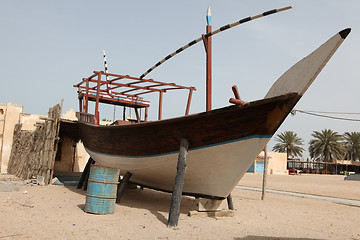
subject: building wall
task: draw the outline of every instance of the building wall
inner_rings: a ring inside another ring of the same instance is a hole
[[[286,153],[270,152],[268,152],[269,158],[270,156],[268,170],[270,174],[288,174],[287,165],[287,157]]]
[[[288,174],[286,153],[268,152],[268,173],[271,174]],[[264,169],[264,152],[261,152],[254,162],[250,167],[247,172],[259,173],[263,173]]]
[[[86,165],[89,158],[89,156],[84,147],[83,143],[81,141],[77,143],[75,155],[76,156],[73,171],[76,172],[82,172],[84,169]]]
[[[73,141],[69,138],[65,138],[61,139],[58,145],[57,155],[55,163],[54,170],[60,172],[72,172],[75,159],[75,152],[74,154],[75,149]]]
[[[84,169],[89,157],[81,141],[77,143],[75,143],[72,139],[68,138],[63,138],[65,139],[61,139],[61,144],[59,144],[58,152],[59,156],[58,155],[56,159],[54,168],[55,172],[82,172]]]
[[[0,104],[0,173],[7,173],[7,168],[10,157],[13,140],[15,125],[21,122],[22,126],[21,130],[28,130],[30,131],[35,130],[37,122],[43,122],[40,117],[48,117],[43,115],[29,114],[23,114],[23,106],[19,105],[15,105],[9,102],[5,104]],[[75,144],[76,146],[74,149],[74,144],[71,139],[62,139],[61,154],[61,160],[55,162],[55,171],[75,172],[79,172],[83,171],[89,157],[81,141]],[[75,121],[77,120],[76,115],[73,109],[71,109],[63,114],[62,118]]]
[[[6,104],[1,104],[0,107],[0,173],[6,173],[7,171],[8,163],[10,158],[11,148],[13,140],[14,130],[16,124],[20,123],[20,116],[24,108],[20,105],[15,105],[10,102]]]
[[[22,130],[27,130],[31,131],[35,130],[37,121],[38,122],[44,122],[44,120],[39,119],[42,117],[48,117],[43,115],[29,114],[24,114],[22,113],[20,117],[20,122],[22,125],[21,131]]]
[[[82,142],[74,143],[70,138],[65,138],[62,143],[61,150],[61,160],[55,162],[55,166],[54,170],[61,172],[82,172],[89,158],[89,156],[84,147]],[[62,119],[72,120],[77,122],[76,113],[72,108],[66,112],[62,115]],[[75,143],[75,148],[74,146]]]

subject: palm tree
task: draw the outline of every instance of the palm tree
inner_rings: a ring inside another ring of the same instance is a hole
[[[337,132],[333,131],[329,129],[325,129],[320,132],[315,131],[310,135],[315,138],[309,141],[309,149],[310,157],[319,161],[330,162],[336,159],[342,159],[344,152],[344,148],[342,143],[343,137]]]
[[[275,139],[278,143],[273,147],[273,151],[280,152],[286,152],[287,154],[287,158],[288,160],[291,155],[291,157],[295,157],[297,156],[301,157],[304,150],[301,146],[303,145],[303,140],[295,133],[291,131],[286,131],[282,133],[277,135]]]
[[[343,136],[345,141],[344,144],[345,150],[346,152],[345,159],[352,160],[359,160],[360,156],[360,132],[345,132]]]

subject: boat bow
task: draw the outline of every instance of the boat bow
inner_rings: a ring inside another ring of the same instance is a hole
[[[348,35],[352,29],[348,28],[343,30],[336,34],[326,42],[306,57],[301,60],[294,65],[279,78],[273,85],[264,98],[269,98],[286,94],[292,92],[296,92],[302,96],[306,91],[324,67]]]

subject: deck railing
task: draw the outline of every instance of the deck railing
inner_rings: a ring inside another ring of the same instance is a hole
[[[92,124],[95,124],[95,115],[87,113],[81,112],[76,112],[76,116],[78,119],[78,121]]]

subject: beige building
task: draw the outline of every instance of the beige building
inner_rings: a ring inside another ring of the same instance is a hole
[[[7,169],[10,157],[13,140],[15,125],[21,123],[22,125],[21,130],[28,131],[33,131],[36,127],[36,123],[43,122],[42,118],[46,118],[47,116],[31,114],[23,114],[23,105],[16,105],[9,102],[8,103],[0,105],[0,173],[7,173]],[[89,156],[86,152],[82,143],[81,142],[76,142],[72,139],[66,137],[60,139],[56,158],[54,170],[60,172],[82,172],[88,160]],[[63,114],[61,121],[77,121],[74,110],[72,109]]]
[[[10,158],[11,148],[12,144],[15,125],[21,122],[21,116],[23,109],[22,105],[15,105],[10,102],[5,104],[1,103],[0,108],[0,173],[6,173],[8,164]]]
[[[286,153],[271,152],[267,152],[268,158],[268,174],[288,174],[287,165],[287,158]],[[248,172],[259,173],[263,173],[264,171],[264,152],[262,151],[251,166],[250,167],[248,171]]]
[[[58,149],[57,154],[55,160],[55,164],[54,168],[55,172],[82,172],[88,160],[89,156],[86,151],[81,141],[77,142],[69,137],[61,137],[58,145]],[[65,122],[77,121],[76,113],[72,108],[62,115],[61,121]]]

